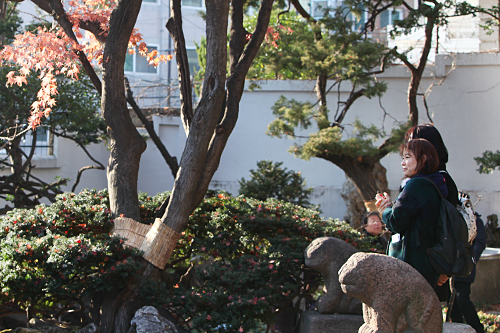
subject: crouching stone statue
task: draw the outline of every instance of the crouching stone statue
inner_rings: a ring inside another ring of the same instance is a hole
[[[358,251],[355,247],[337,238],[331,237],[321,237],[312,241],[305,251],[305,265],[323,275],[325,285],[326,293],[316,301],[316,306],[319,313],[324,314],[331,314],[335,313],[348,314],[361,314],[361,304],[360,300],[347,295],[342,291],[339,281],[338,271],[351,256]]]
[[[442,332],[443,326],[443,321],[439,299],[422,275],[407,263],[389,256],[371,253],[363,253],[359,252],[351,256],[342,267],[339,273],[339,281],[344,294],[360,299],[363,303],[363,313],[364,323],[359,330],[358,333],[385,332],[403,332],[408,328],[415,332],[429,333]]]

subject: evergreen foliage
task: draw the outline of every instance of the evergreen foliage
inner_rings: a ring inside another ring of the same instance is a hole
[[[15,35],[18,31],[23,22],[19,16],[19,12],[16,7],[17,7],[17,2],[4,1],[1,5],[2,9],[0,13],[0,48],[4,45],[10,44],[14,39]]]
[[[380,97],[387,89],[386,84],[374,75],[380,68],[394,60],[394,50],[390,50],[383,44],[366,37],[353,23],[353,16],[359,14],[359,6],[353,3],[333,9],[326,10],[323,18],[315,22],[302,19],[292,12],[274,16],[273,24],[268,35],[267,43],[262,46],[246,78],[257,80],[262,79],[314,79],[318,81],[322,78],[331,84],[331,88],[315,86],[318,102],[314,103],[287,98],[283,96],[273,105],[272,110],[276,118],[268,125],[267,134],[280,138],[300,139],[301,143],[296,143],[288,150],[297,157],[308,160],[312,157],[320,157],[330,161],[337,160],[332,156],[348,156],[360,162],[363,157],[383,156],[389,152],[397,150],[403,139],[404,132],[408,127],[407,122],[395,122],[390,134],[374,125],[364,125],[358,117],[351,125],[353,131],[348,131],[342,123],[349,108],[360,97]],[[352,87],[349,96],[343,101],[339,99],[336,108],[331,109],[326,106],[326,94],[336,86],[340,90],[341,83],[349,82]],[[255,24],[255,18],[248,18],[248,26]],[[383,139],[387,139],[381,150],[379,145]],[[378,158],[374,158],[370,163],[375,163]]]
[[[250,330],[260,324],[271,325],[279,312],[289,309],[300,311],[294,300],[304,298],[309,303],[313,301],[312,294],[321,282],[321,277],[304,267],[304,250],[313,239],[323,236],[337,237],[365,251],[375,251],[370,240],[339,220],[323,220],[316,211],[273,199],[262,201],[241,196],[235,198],[223,192],[211,192],[191,216],[189,226],[184,232],[165,270],[162,282],[153,281],[141,292],[148,304],[169,310],[179,321],[191,330],[200,332]],[[87,302],[98,302],[104,291],[123,286],[127,278],[137,272],[140,252],[122,247],[123,240],[109,235],[113,222],[109,209],[108,191],[85,190],[79,194],[65,193],[57,197],[57,201],[49,206],[41,205],[34,209],[16,209],[0,218],[0,311],[24,313],[46,317],[59,315],[75,306],[85,322],[90,320],[87,316]],[[169,193],[162,193],[152,197],[142,192],[140,196],[141,222],[148,224],[153,222],[158,209]],[[200,261],[204,263],[203,269],[193,269],[200,284],[186,282],[177,275]]]
[[[375,251],[370,242],[374,240],[360,234],[344,222],[332,219],[324,220],[319,216],[319,212],[274,199],[263,201],[241,196],[235,198],[223,192],[214,192],[192,214],[188,228],[175,251],[172,261],[180,261],[178,248],[189,246],[191,263],[203,262],[197,273],[201,286],[188,285],[180,283],[160,289],[156,283],[144,291],[150,302],[158,307],[165,306],[194,332],[213,332],[264,331],[259,326],[264,324],[270,327],[276,321],[276,315],[287,310],[300,313],[301,298],[310,303],[314,301],[312,294],[321,282],[321,277],[304,266],[304,250],[314,238],[325,236],[337,237],[365,251]]]
[[[301,206],[310,206],[308,199],[313,190],[312,188],[305,188],[305,181],[300,172],[296,172],[292,170],[287,170],[287,168],[281,168],[282,162],[275,162],[264,160],[257,162],[258,170],[250,170],[251,175],[251,179],[247,181],[243,178],[239,181],[240,187],[239,194],[244,196],[253,198],[264,201],[269,198],[274,198],[283,201],[292,203]]]
[[[309,160],[312,157],[317,157],[326,154],[337,155],[360,156],[371,156],[375,155],[379,152],[377,147],[375,146],[375,142],[386,134],[374,125],[366,128],[358,119],[353,123],[354,131],[350,137],[343,139],[344,132],[338,127],[328,127],[311,134],[307,142],[302,145],[296,144],[290,148],[289,152],[305,160]],[[408,127],[406,123],[392,129],[391,137],[396,138],[385,147],[390,151],[396,151],[399,147],[404,137],[404,134]]]
[[[359,87],[364,86],[367,90],[366,97],[379,96],[385,92],[386,84],[375,79],[370,73],[384,61],[389,61],[384,58],[389,51],[384,44],[376,42],[365,37],[353,28],[352,21],[345,20],[345,7],[339,7],[332,13],[327,12],[324,17],[316,23],[307,22],[292,11],[278,16],[278,9],[272,17],[268,31],[267,43],[263,44],[247,75],[248,79],[260,80],[265,79],[314,79],[319,75],[328,75],[330,80],[343,81],[350,81],[354,85]],[[256,16],[246,18],[247,30],[256,24]]]
[[[0,309],[23,312],[30,308],[32,313],[56,313],[63,308],[62,304],[83,303],[82,299],[102,291],[125,285],[127,277],[138,269],[138,252],[123,248],[122,240],[109,234],[112,224],[107,191],[84,191],[77,195],[70,193],[59,195],[56,202],[49,206],[41,205],[34,209],[15,209],[0,218]]]
[[[483,174],[488,173],[492,173],[496,168],[500,168],[500,151],[493,152],[489,150],[488,150],[484,152],[483,153],[481,157],[475,157],[474,159],[479,166],[477,170],[478,172]]]

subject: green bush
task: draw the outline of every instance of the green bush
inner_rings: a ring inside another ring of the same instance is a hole
[[[309,208],[311,205],[308,200],[309,196],[312,192],[313,188],[305,188],[305,181],[301,174],[292,170],[287,170],[287,168],[281,168],[282,162],[275,162],[264,160],[257,162],[258,170],[250,170],[251,175],[251,179],[247,181],[243,178],[239,181],[240,187],[239,194],[261,200],[265,200],[269,198],[273,198]]]
[[[322,277],[304,267],[304,250],[313,239],[323,236],[337,237],[361,249],[373,251],[370,244],[371,240],[362,236],[347,224],[338,220],[323,220],[317,211],[269,198],[266,202],[240,196],[236,198],[224,193],[215,193],[201,204],[191,216],[189,225],[178,245],[178,249],[189,246],[191,259],[200,260],[213,259],[213,262],[198,274],[203,283],[202,287],[189,286],[179,283],[172,288],[167,286],[161,294],[156,284],[147,292],[150,302],[157,306],[164,306],[177,315],[180,321],[185,321],[195,332],[231,332],[255,330],[259,324],[272,325],[275,321],[276,315],[284,310],[301,311],[294,305],[298,298],[304,298],[312,303],[312,293]],[[172,260],[181,259],[178,254],[183,252],[175,250]]]
[[[312,302],[311,294],[322,278],[304,267],[303,251],[314,238],[325,236],[337,237],[363,250],[371,250],[370,239],[364,237],[343,222],[336,220],[323,220],[316,211],[273,199],[265,201],[242,197],[233,197],[225,193],[211,192],[190,217],[190,222],[178,243],[163,276],[175,276],[174,272],[185,273],[191,265],[200,262],[210,263],[196,272],[198,284],[166,279],[162,282],[155,281],[142,291],[149,304],[167,309],[191,330],[199,332],[251,330],[260,325],[271,325],[279,313],[285,310],[300,311],[293,307],[293,299],[304,298]],[[48,316],[61,310],[61,304],[69,305],[68,300],[83,304],[82,299],[125,284],[128,277],[137,270],[138,251],[122,248],[122,239],[108,235],[112,226],[107,191],[84,191],[77,195],[66,193],[57,197],[57,201],[50,206],[41,205],[35,209],[23,210],[17,209],[0,218],[0,277],[1,281],[0,310],[9,308],[24,311],[28,308]],[[141,223],[152,223],[158,209],[169,194],[164,192],[153,197],[141,192],[140,197]]]
[[[29,307],[33,313],[55,310],[57,303],[65,303],[69,300],[79,300],[94,293],[123,286],[128,276],[137,270],[138,251],[123,248],[121,238],[109,236],[112,224],[107,191],[95,191],[84,191],[77,195],[67,193],[57,196],[57,201],[50,206],[41,205],[34,209],[15,209],[0,218],[0,309],[8,309],[15,311],[25,311]]]

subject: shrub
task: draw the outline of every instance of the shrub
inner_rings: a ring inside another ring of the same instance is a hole
[[[123,248],[121,238],[109,236],[112,224],[107,191],[95,191],[83,191],[77,195],[67,193],[57,196],[55,203],[50,206],[41,205],[34,209],[15,209],[0,218],[0,308],[23,312],[29,307],[33,314],[39,311],[47,313],[51,309],[55,311],[57,302],[66,304],[68,300],[80,301],[84,297],[97,292],[123,286],[128,276],[138,269],[135,259],[139,256],[137,251]]]
[[[271,325],[279,313],[286,310],[299,311],[294,305],[294,300],[305,298],[309,303],[313,301],[311,294],[320,282],[321,277],[307,269],[304,264],[303,251],[313,239],[323,236],[337,237],[363,250],[371,250],[370,239],[362,236],[345,223],[338,220],[323,220],[316,211],[273,199],[262,201],[241,196],[233,197],[223,192],[211,192],[191,216],[189,224],[181,237],[164,273],[178,271],[186,272],[190,266],[201,261],[210,264],[196,272],[199,284],[189,284],[176,280],[153,281],[143,292],[150,305],[166,308],[190,329],[198,332],[251,330],[262,324]],[[96,294],[125,284],[128,277],[137,270],[138,251],[122,248],[122,239],[108,235],[112,226],[107,191],[86,190],[77,195],[68,193],[58,196],[54,204],[26,210],[17,209],[0,218],[0,277],[1,281],[0,310],[8,308],[25,312],[27,308],[46,315],[64,311],[74,302],[82,304],[85,297],[91,298]],[[169,193],[152,196],[140,193],[141,223],[152,223],[158,209]]]
[[[305,188],[305,181],[301,174],[292,170],[288,171],[287,168],[281,168],[282,162],[275,162],[263,160],[256,163],[259,168],[255,171],[250,169],[251,178],[248,182],[243,178],[239,181],[240,187],[239,194],[261,200],[265,200],[269,198],[273,198],[302,206],[309,207],[310,205],[308,200],[309,196],[312,192],[312,188]]]
[[[240,196],[236,198],[222,192],[214,194],[203,202],[191,216],[189,225],[178,244],[177,249],[189,246],[191,258],[197,260],[214,259],[198,276],[203,283],[203,287],[187,286],[180,283],[159,293],[157,284],[145,293],[149,294],[149,300],[157,306],[164,306],[177,315],[181,321],[189,322],[189,327],[197,332],[233,332],[254,330],[261,323],[269,325],[274,323],[277,314],[286,310],[301,311],[297,308],[302,297],[312,302],[311,294],[322,278],[306,268],[304,264],[304,250],[313,239],[323,236],[337,237],[363,250],[375,250],[370,247],[371,239],[365,238],[347,224],[338,220],[323,220],[317,211],[269,198],[266,202]],[[181,259],[177,254],[182,253],[176,250],[172,260]]]

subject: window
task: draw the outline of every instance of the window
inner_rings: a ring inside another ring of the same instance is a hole
[[[35,156],[50,156],[54,154],[53,150],[53,135],[44,128],[39,128],[37,131],[36,143],[36,147],[34,153]],[[24,136],[20,143],[20,147],[25,154],[28,155],[30,154],[33,137],[32,131],[28,131]],[[5,149],[1,149],[0,154],[4,155],[7,154]]]
[[[364,26],[367,20],[367,15],[366,11],[361,8],[360,13],[360,17],[356,17],[353,13],[351,13],[348,5],[343,2],[343,0],[321,0],[323,1],[315,0],[311,0],[311,15],[316,18],[322,18],[324,15],[324,11],[329,8],[339,8],[343,15],[346,15],[347,20],[351,21],[353,24],[352,28],[356,31],[359,31],[364,28]]]
[[[311,3],[312,11],[312,16],[317,18],[325,16],[324,15],[324,11],[327,9],[328,5],[328,1],[314,1]]]
[[[193,74],[199,71],[200,67],[197,53],[195,49],[187,49],[187,53],[189,66],[190,74]]]
[[[202,0],[182,0],[182,6],[199,7],[203,7],[204,3],[204,1]]]
[[[46,156],[53,155],[53,135],[44,128],[38,128],[36,135],[36,142],[35,155],[40,156]],[[33,136],[32,131],[27,132],[21,143],[20,147],[26,154],[30,153]]]
[[[158,68],[150,65],[145,57],[143,57],[136,52],[136,54],[131,54],[127,53],[124,67],[124,71],[129,72],[139,73],[152,74],[158,74]],[[148,52],[159,49],[155,46],[148,45]]]
[[[391,8],[381,13],[380,18],[380,26],[381,28],[385,28],[392,25],[397,21],[403,19],[403,11],[399,9],[395,10]]]
[[[154,4],[159,2],[156,0],[141,0],[145,3],[153,3]]]

